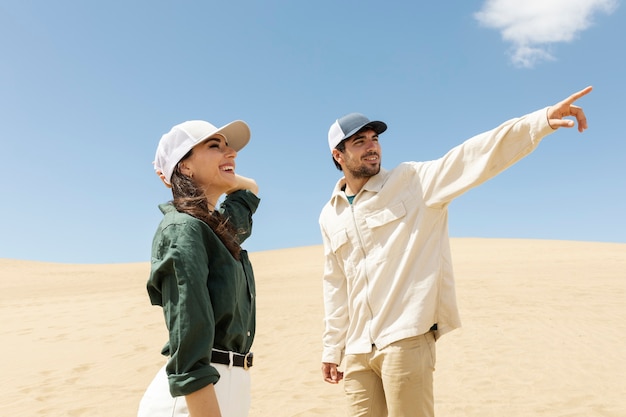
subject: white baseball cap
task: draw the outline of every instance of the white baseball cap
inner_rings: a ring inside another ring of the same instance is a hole
[[[356,133],[365,126],[371,127],[377,134],[381,134],[387,129],[387,125],[381,121],[370,121],[365,115],[358,113],[350,113],[336,120],[331,126],[328,133],[328,141],[331,152],[342,141],[348,138]]]
[[[249,142],[250,136],[250,130],[247,124],[240,120],[236,120],[218,128],[208,122],[200,120],[192,120],[181,123],[175,126],[167,133],[162,136],[158,145],[154,163],[154,169],[161,172],[164,176],[167,184],[170,184],[172,174],[179,161],[197,144],[217,134],[224,136],[228,145],[236,151],[240,150]]]

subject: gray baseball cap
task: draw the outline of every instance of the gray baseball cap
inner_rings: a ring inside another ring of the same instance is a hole
[[[328,141],[331,152],[340,142],[356,133],[365,126],[369,126],[378,134],[380,134],[387,130],[387,125],[381,121],[370,121],[365,115],[358,113],[350,113],[336,120],[331,126],[328,133]]]

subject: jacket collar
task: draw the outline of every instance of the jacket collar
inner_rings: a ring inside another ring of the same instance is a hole
[[[379,173],[371,177],[364,185],[361,190],[358,194],[364,191],[372,192],[377,193],[381,190],[389,175],[388,171],[381,167]],[[347,202],[344,190],[346,184],[345,177],[342,177],[336,184],[330,202],[332,206],[336,205],[338,199],[342,199]]]

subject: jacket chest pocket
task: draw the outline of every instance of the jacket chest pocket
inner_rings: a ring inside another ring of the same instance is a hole
[[[346,229],[341,229],[343,230],[338,231],[331,236],[330,241],[332,251],[337,254],[349,241]]]
[[[367,216],[365,219],[367,226],[372,229],[381,227],[401,219],[406,216],[406,210],[404,205],[401,201],[391,206],[384,208]]]

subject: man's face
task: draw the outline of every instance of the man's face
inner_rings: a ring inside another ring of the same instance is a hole
[[[345,150],[342,154],[339,150],[339,161],[345,174],[349,174],[355,178],[368,178],[375,175],[380,171],[381,163],[381,148],[378,139],[378,135],[375,131],[370,129],[358,133],[347,139],[345,143]]]

